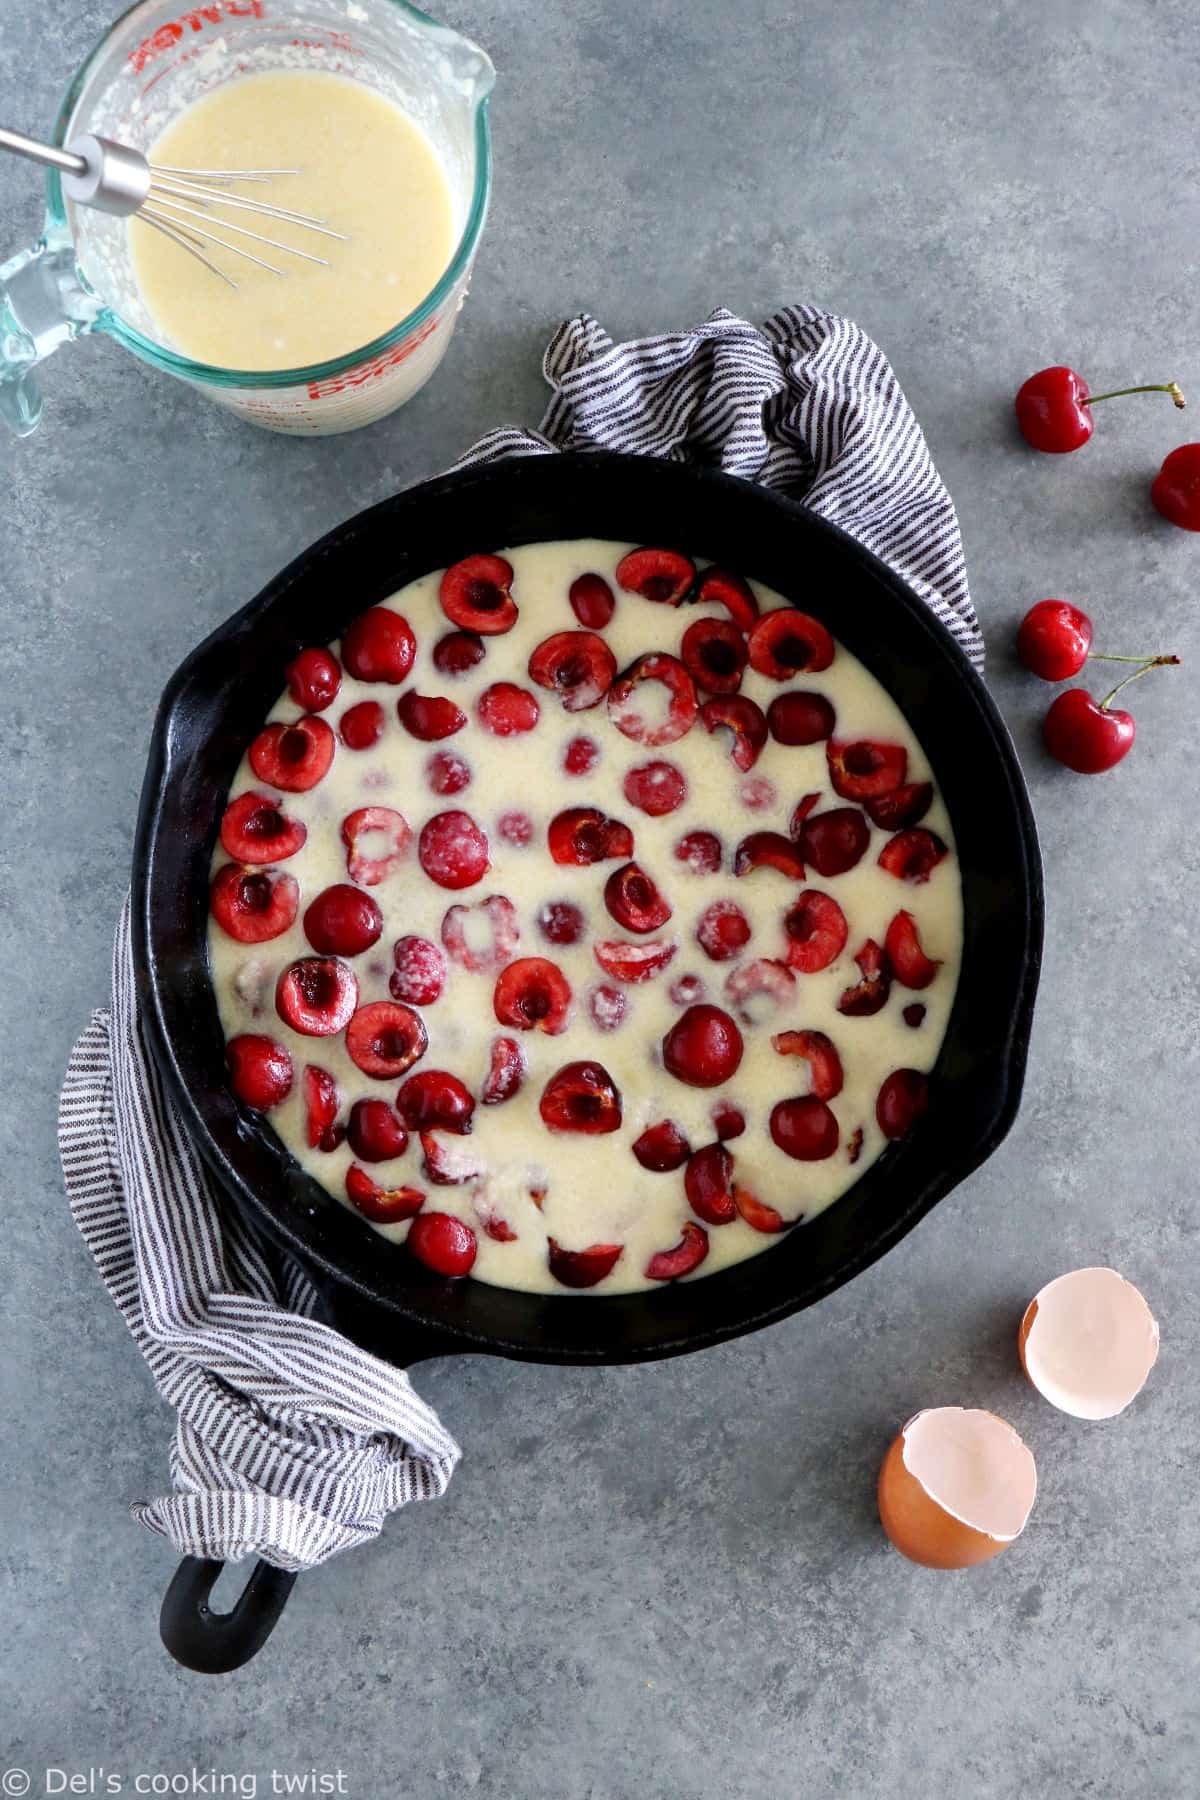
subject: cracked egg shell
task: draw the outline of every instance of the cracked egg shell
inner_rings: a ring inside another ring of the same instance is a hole
[[[960,1569],[988,1560],[1012,1543],[1025,1526],[1036,1497],[1037,1479],[1033,1456],[1011,1425],[985,1410],[947,1407],[924,1410],[909,1420],[888,1449],[878,1480],[878,1507],[884,1529],[895,1548],[911,1561],[931,1568]]]
[[[1158,1356],[1159,1328],[1141,1292],[1111,1267],[1089,1267],[1064,1274],[1043,1287],[1027,1307],[1019,1332],[1019,1351],[1024,1372],[1040,1394],[1059,1410],[1079,1419],[1100,1420],[1118,1416],[1141,1391]]]

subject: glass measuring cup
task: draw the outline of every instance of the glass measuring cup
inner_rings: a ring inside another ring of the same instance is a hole
[[[164,126],[190,103],[243,74],[295,69],[324,70],[363,82],[401,107],[423,129],[442,161],[455,210],[456,248],[439,282],[420,304],[383,336],[349,354],[309,367],[263,372],[233,370],[192,361],[162,341],[139,293],[130,259],[126,220],[66,202],[57,172],[48,175],[44,233],[37,243],[0,266],[0,417],[19,435],[28,435],[42,418],[42,400],[33,370],[64,342],[103,331],[153,368],[181,379],[253,423],[288,434],[321,435],[355,429],[396,409],[423,385],[441,361],[466,293],[490,193],[490,158],[487,103],[496,72],[481,48],[402,0],[196,0],[139,0],[110,29],[73,79],[58,115],[53,142],[62,146],[86,132],[121,141],[147,153]]]

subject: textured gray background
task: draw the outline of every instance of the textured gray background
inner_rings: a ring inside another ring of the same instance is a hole
[[[1196,331],[1200,45],[1188,0],[791,3],[780,0],[454,0],[453,18],[495,51],[497,191],[472,298],[442,374],[409,409],[361,435],[309,444],[254,434],[101,342],[63,353],[46,371],[46,424],[3,457],[4,698],[0,707],[3,1230],[0,1764],[185,1772],[337,1769],[354,1796],[475,1791],[530,1800],[739,1795],[1180,1796],[1197,1792],[1196,1396],[1196,772],[1192,673],[1162,674],[1134,691],[1142,739],[1119,772],[1088,782],[1046,764],[1035,731],[1048,692],[1010,662],[1015,619],[1047,592],[1083,598],[1112,649],[1195,652],[1199,543],[1156,520],[1147,480],[1192,419],[1154,398],[1113,405],[1083,455],[1039,460],[1013,441],[1011,392],[1037,366],[1070,359],[1099,385],[1175,377],[1200,392]],[[800,298],[853,313],[889,351],[959,505],[998,696],[1024,756],[1044,837],[1050,909],[1046,967],[1025,1108],[1004,1149],[889,1258],[821,1307],[764,1335],[681,1362],[601,1374],[458,1360],[420,1373],[468,1453],[446,1500],[393,1519],[382,1540],[304,1579],[268,1653],[240,1676],[206,1682],[178,1671],[159,1650],[154,1619],[173,1555],[130,1522],[125,1502],[162,1488],[169,1420],[87,1261],[64,1206],[53,1139],[56,1089],[72,1037],[102,999],[153,707],[166,677],[190,646],[309,541],[349,513],[442,466],[486,426],[540,414],[539,350],[559,316],[586,305],[619,335],[680,324],[722,302],[753,317]],[[873,1516],[873,1476],[890,1433],[917,1406],[948,1401],[993,1405],[1027,1435],[1043,1490],[1025,1539],[989,1568],[954,1577],[912,1569],[887,1549]],[[1012,1340],[1021,1303],[1047,1277],[1085,1261],[1111,1261],[1142,1284],[1163,1324],[1164,1352],[1147,1392],[1123,1421],[1092,1427],[1058,1417],[1021,1383]],[[50,123],[64,79],[113,12],[95,0],[3,0],[0,112],[31,128]],[[37,230],[34,180],[0,166],[0,242],[14,248]]]

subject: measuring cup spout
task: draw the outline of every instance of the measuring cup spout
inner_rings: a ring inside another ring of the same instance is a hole
[[[82,286],[70,238],[54,242],[49,235],[0,266],[0,418],[18,436],[26,436],[36,428],[42,416],[43,400],[33,370],[62,344],[93,329],[102,310],[99,302]]]

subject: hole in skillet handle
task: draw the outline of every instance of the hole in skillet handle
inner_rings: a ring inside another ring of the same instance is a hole
[[[164,1596],[159,1620],[161,1640],[173,1659],[195,1673],[226,1674],[248,1663],[264,1645],[274,1629],[297,1578],[296,1572],[281,1570],[259,1559],[235,1606],[227,1614],[211,1611],[208,1598],[225,1564],[219,1560],[184,1556]]]

